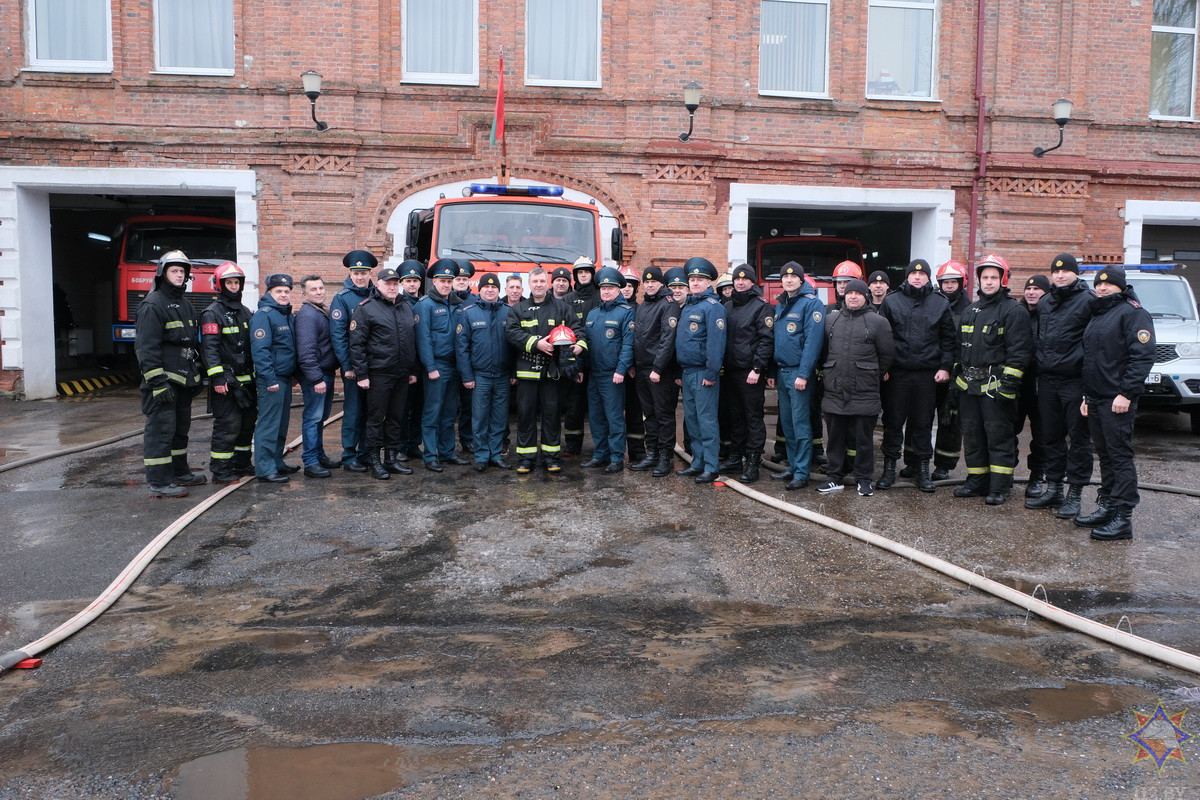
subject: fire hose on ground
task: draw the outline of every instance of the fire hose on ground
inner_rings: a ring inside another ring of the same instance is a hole
[[[161,532],[133,559],[101,594],[80,612],[44,636],[16,650],[0,656],[0,673],[28,661],[38,661],[35,656],[78,632],[95,620],[116,602],[151,563],[158,553],[192,522],[221,500],[252,481],[253,477],[244,477],[235,483],[225,486],[177,519]],[[301,442],[303,438],[297,438],[286,446],[285,452],[292,452]],[[339,412],[325,421],[327,425],[341,418],[344,412]]]
[[[939,558],[866,530],[759,492],[733,479],[721,478],[722,484],[742,495],[787,514],[822,526],[888,551],[999,598],[1055,623],[1138,654],[1163,662],[1195,674],[1200,674],[1200,657],[1132,634],[1075,614]],[[1172,487],[1165,487],[1190,496],[1200,496],[1200,492]],[[691,458],[678,444],[674,452],[689,463]],[[954,484],[962,481],[943,481],[939,484]],[[1153,489],[1148,485],[1142,488]]]

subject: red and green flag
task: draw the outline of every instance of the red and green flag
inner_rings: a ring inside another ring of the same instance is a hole
[[[497,142],[503,140],[505,131],[504,110],[504,60],[503,51],[501,48],[499,67],[499,76],[497,96],[495,104],[494,118],[490,138],[490,144],[494,146]]]

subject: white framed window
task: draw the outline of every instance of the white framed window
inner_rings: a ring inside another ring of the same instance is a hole
[[[113,68],[112,49],[112,19],[111,0],[28,0],[28,51],[27,63],[29,69],[65,72],[111,72]]]
[[[233,0],[154,0],[156,71],[164,73],[202,75],[234,75],[234,23]]]
[[[479,85],[479,43],[478,0],[402,0],[402,82],[459,85]]]
[[[934,66],[936,62],[936,34],[937,0],[871,0],[869,5],[866,96],[906,99],[934,99]]]
[[[827,97],[829,14],[829,0],[761,0],[760,37],[759,94],[803,97],[808,96]]]
[[[1194,113],[1196,48],[1197,44],[1197,0],[1154,0],[1152,24],[1150,116],[1155,118],[1176,119],[1193,119]]]
[[[526,0],[526,55],[525,84],[537,86],[601,87],[601,0]]]

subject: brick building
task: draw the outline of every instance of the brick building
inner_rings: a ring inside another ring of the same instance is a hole
[[[639,0],[19,0],[21,12],[0,17],[0,390],[37,398],[53,394],[52,282],[63,282],[88,316],[87,286],[105,279],[84,257],[66,257],[50,230],[89,211],[165,197],[178,208],[219,200],[238,225],[237,256],[256,282],[259,270],[320,273],[341,280],[341,254],[360,245],[393,262],[402,256],[407,212],[496,173],[497,148],[489,144],[501,48],[505,54],[508,161],[513,178],[564,185],[572,196],[592,199],[624,230],[626,263],[672,265],[699,254],[719,263],[754,261],[759,240],[801,231],[861,240],[870,268],[1002,252],[1020,275],[1041,270],[1053,254],[1068,249],[1087,261],[1138,263],[1145,258],[1200,256],[1200,151],[1195,108],[1196,0],[991,0],[710,0],[686,3]],[[1075,103],[1062,147],[1038,159],[1031,151],[1058,141],[1050,105],[1061,96]],[[311,68],[324,76],[316,114],[331,127],[317,131],[299,77]],[[679,141],[689,122],[681,91],[691,81],[702,87],[693,136]]]

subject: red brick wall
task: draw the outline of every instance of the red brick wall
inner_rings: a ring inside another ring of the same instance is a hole
[[[725,262],[729,182],[754,182],[956,190],[954,257],[966,257],[976,130],[975,69],[976,3],[944,0],[940,12],[936,81],[940,102],[865,100],[866,1],[832,6],[828,100],[758,96],[758,2],[609,0],[604,2],[602,89],[524,87],[524,0],[480,2],[480,87],[402,85],[399,0],[248,0],[237,4],[234,77],[154,75],[152,3],[148,0],[114,0],[114,74],[74,75],[24,72],[23,20],[16,13],[0,16],[0,164],[251,168],[261,177],[259,241],[263,268],[341,276],[340,254],[364,243],[383,254],[386,214],[409,189],[436,176],[490,175],[496,154],[487,146],[499,48],[505,46],[510,161],[514,175],[558,175],[568,185],[595,193],[623,219],[633,265],[673,264],[698,253]],[[994,249],[1008,255],[1020,275],[1040,268],[1062,249],[1090,256],[1121,256],[1123,221],[1115,212],[1126,199],[1192,199],[1200,185],[1200,143],[1195,124],[1148,120],[1150,1],[1131,6],[1127,0],[994,0],[988,4],[984,53],[987,164],[976,253]],[[1076,102],[1064,149],[1036,160],[1030,150],[1056,141],[1049,105],[1062,94]],[[298,74],[312,67],[325,76],[318,114],[334,128],[320,135],[313,129]],[[692,79],[704,87],[693,141],[683,145],[676,137],[687,125],[680,88]]]

